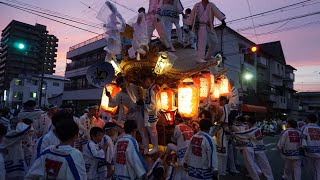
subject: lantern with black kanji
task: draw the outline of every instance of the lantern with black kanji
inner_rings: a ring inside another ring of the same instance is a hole
[[[220,81],[219,86],[219,90],[220,96],[228,96],[231,90],[231,88],[229,80],[226,78],[222,78]]]
[[[211,79],[212,79],[211,76],[211,72],[208,70],[204,70],[206,71],[201,71],[201,74],[207,79],[209,88],[208,92],[210,95],[211,87],[211,82],[212,84]]]
[[[194,85],[196,85],[198,87],[199,91],[199,97],[201,101],[206,100],[209,94],[209,83],[206,77],[205,77],[201,74],[194,76],[193,79]]]
[[[169,88],[165,88],[160,92],[161,108],[161,112],[166,120],[169,126],[170,125],[174,125],[175,123],[175,116],[176,108],[174,104],[175,102],[175,96],[173,91]]]
[[[198,111],[199,103],[199,98],[198,87],[195,86],[192,80],[193,79],[186,79],[179,85],[178,90],[178,112],[180,113],[181,117],[187,118],[191,118],[197,115]]]

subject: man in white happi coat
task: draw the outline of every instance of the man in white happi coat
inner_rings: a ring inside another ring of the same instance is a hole
[[[180,0],[163,0],[163,2],[157,14],[158,16],[163,22],[168,38],[169,39],[171,40],[172,26],[173,23],[176,27],[176,33],[178,37],[178,41],[182,44],[183,44],[182,34],[182,30],[180,25],[179,22],[180,21],[180,17],[179,15],[183,13],[183,6]]]
[[[112,137],[116,134],[116,130],[115,129],[117,126],[118,125],[112,122],[107,122],[104,127],[105,134],[103,138],[100,143],[100,146],[103,147],[107,147],[105,150],[105,160],[107,164],[107,178],[111,178],[113,174],[113,164],[114,146],[114,142],[112,139]]]
[[[96,117],[100,116],[99,115],[99,106],[97,105],[90,105],[88,108],[88,113],[86,113],[82,116],[79,119],[79,120],[83,127],[83,132],[79,131],[80,132],[79,137],[80,135],[80,142],[81,148],[79,149],[83,149],[85,144],[87,144],[87,143],[90,138],[90,129],[93,127],[98,127],[97,121],[98,122]]]
[[[105,144],[102,148],[99,143],[102,141],[104,134],[104,130],[98,127],[92,127],[90,131],[90,139],[83,150],[82,154],[85,161],[86,169],[88,180],[99,179],[105,179],[107,176],[107,172],[105,158],[105,151],[107,148],[107,144]]]
[[[23,109],[19,112],[18,116],[18,120],[21,122],[24,119],[29,119],[34,123],[36,123],[40,117],[40,116],[45,112],[40,109],[37,109],[36,106],[37,105],[35,101],[33,100],[28,100],[30,101],[26,101],[23,105]]]
[[[171,39],[169,39],[167,34],[164,28],[164,25],[162,21],[157,16],[157,12],[160,11],[160,8],[163,3],[163,0],[149,0],[149,8],[146,17],[147,24],[148,28],[148,33],[150,40],[152,36],[155,29],[156,29],[160,37],[160,40],[165,47],[171,51],[175,51],[175,50],[172,44]]]
[[[244,135],[254,131],[256,129],[252,129],[243,132],[239,132],[233,133],[235,135],[236,143],[236,147],[239,149],[244,161],[245,166],[249,174],[249,175],[252,179],[259,180],[260,178],[257,172],[257,166],[254,160],[254,147],[252,141],[251,142],[250,138],[244,137],[242,136],[246,136]],[[241,116],[237,118],[239,120],[237,121],[243,122],[245,121],[245,117]]]
[[[194,180],[198,179],[209,180],[216,179],[216,175],[218,172],[218,166],[217,159],[216,146],[213,138],[209,135],[209,131],[212,124],[211,120],[207,119],[202,119],[199,123],[200,127],[200,131],[191,138],[190,144],[185,155],[184,162],[186,167],[188,167],[188,171],[189,179],[194,179]]]
[[[230,105],[228,104],[228,100],[226,96],[221,96],[219,99],[219,104],[211,103],[212,104],[216,106],[219,111],[219,114],[221,114],[220,118],[217,122],[218,126],[218,130],[215,134],[215,138],[217,146],[218,164],[219,171],[219,175],[226,175],[227,163],[227,159],[228,159],[227,155],[228,149],[228,140],[226,134],[228,130],[228,122],[230,110]]]
[[[4,159],[6,174],[6,179],[15,179],[20,180],[24,179],[24,177],[28,170],[28,163],[29,159],[26,155],[23,143],[25,141],[30,141],[30,134],[33,130],[32,126],[20,122],[19,124],[18,122],[16,129],[12,131],[7,133],[4,137],[3,141],[0,146],[1,152],[4,153]]]
[[[153,148],[151,151],[145,151],[144,154],[148,153],[149,154],[153,154],[158,152],[159,151],[158,144],[158,134],[156,126],[159,119],[159,113],[161,106],[160,98],[159,95],[160,87],[156,84],[154,82],[152,75],[148,74],[146,74],[143,78],[142,76],[143,87],[146,88],[146,92],[144,104],[144,119],[145,125],[149,134]]]
[[[41,153],[39,157],[35,161],[30,168],[24,179],[30,180],[35,179],[64,179],[87,180],[85,165],[84,160],[80,151],[72,147],[79,133],[79,129],[77,125],[73,120],[72,116],[66,116],[59,124],[57,128],[57,135],[61,142],[58,146],[51,146]]]
[[[296,180],[300,180],[301,178],[301,133],[297,128],[297,122],[294,120],[288,120],[286,127],[286,131],[285,129],[281,134],[281,136],[277,145],[277,146],[281,153],[281,156],[284,160],[284,169],[282,178],[292,180],[290,179]]]
[[[147,172],[147,168],[143,159],[139,151],[139,147],[137,142],[135,138],[137,127],[135,121],[131,120],[127,120],[124,124],[125,135],[121,138],[119,139],[115,145],[114,152],[115,179],[145,179],[146,177]]]
[[[242,138],[246,139],[247,138],[251,141],[254,148],[254,159],[256,162],[258,167],[259,167],[266,178],[268,180],[272,180],[274,179],[271,167],[267,158],[264,151],[265,151],[265,146],[262,139],[263,137],[261,129],[255,126],[256,120],[252,118],[248,118],[247,122],[248,124],[249,129],[245,131],[235,133],[238,138]]]
[[[203,0],[200,2],[195,4],[195,5],[192,10],[191,14],[186,24],[192,26],[192,31],[198,31],[198,58],[197,62],[199,63],[203,63],[210,59],[213,54],[218,41],[216,33],[214,29],[214,16],[222,22],[223,26],[225,26],[225,21],[226,17],[225,16],[216,6],[216,5],[208,0]],[[208,44],[208,49],[206,53],[206,48]],[[195,27],[198,25],[199,23],[199,27]]]
[[[316,124],[317,120],[317,116],[313,114],[309,114],[307,117],[307,125],[302,128],[302,145],[305,151],[305,154],[307,158],[307,166],[308,172],[313,180],[320,179],[320,127]]]
[[[117,85],[121,88],[121,90],[118,94],[117,93],[113,99],[110,94],[111,93],[106,93],[109,98],[109,107],[118,107],[119,109],[118,118],[118,122],[123,125],[124,123],[127,119],[134,120],[136,121],[138,128],[140,134],[142,138],[142,143],[145,149],[149,150],[148,149],[148,147],[149,141],[144,122],[143,115],[143,110],[142,89],[135,85],[127,83],[125,79],[121,76],[119,76],[116,81]]]
[[[183,160],[188,147],[189,147],[190,141],[193,135],[193,130],[189,126],[185,124],[184,120],[180,117],[176,117],[176,121],[179,121],[179,124],[175,126],[174,132],[172,138],[171,138],[174,143],[169,143],[166,148],[164,161],[166,161],[167,156],[171,154],[171,151],[174,151],[177,155],[178,166],[175,170],[175,175],[173,179],[182,179],[180,180],[186,179],[186,174],[183,167]]]
[[[36,132],[38,138],[39,137],[40,137],[48,132],[52,127],[52,116],[58,111],[58,107],[53,105],[50,105],[48,111],[40,116],[38,120],[36,120],[33,124],[33,126]]]

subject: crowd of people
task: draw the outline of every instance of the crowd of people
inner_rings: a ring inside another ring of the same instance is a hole
[[[123,99],[134,91],[128,92],[128,84],[123,77],[118,77],[117,82],[123,89],[119,96],[109,99],[118,106],[123,104],[128,107],[128,111],[119,111],[117,117],[121,119],[112,118],[108,120],[102,118],[97,105],[90,105],[80,118],[75,117],[73,106],[67,104],[60,107],[50,105],[45,112],[36,108],[36,102],[31,100],[24,103],[23,109],[17,115],[18,120],[16,124],[9,121],[1,121],[0,128],[0,174],[1,179],[155,179],[212,179],[230,174],[239,174],[238,169],[239,165],[238,156],[241,155],[248,175],[251,179],[259,179],[263,176],[267,179],[274,179],[271,167],[264,151],[263,134],[262,130],[258,127],[255,119],[248,116],[239,116],[237,112],[230,110],[227,97],[221,96],[218,102],[213,103],[213,107],[201,111],[197,120],[185,119],[176,114],[176,122],[170,143],[166,144],[164,152],[160,151],[157,144],[158,140],[156,124],[159,117],[152,117],[142,118],[158,100],[156,94],[156,86],[148,76],[144,81],[150,97],[145,99],[143,103],[139,100],[131,104],[125,101],[117,103],[117,98]],[[314,179],[319,178],[320,142],[319,136],[320,128],[316,125],[317,117],[311,114],[307,118],[307,124],[300,129],[296,120],[288,120],[286,124],[286,130],[282,132],[278,146],[285,163],[283,174],[283,179],[301,179],[301,164],[303,155],[307,160],[307,168]],[[154,159],[154,164],[147,166],[146,161],[148,157]],[[139,132],[141,138],[137,141],[135,132]],[[156,133],[157,140],[152,140],[152,133]],[[154,123],[154,128],[148,124],[150,120]],[[149,146],[149,135],[153,145]],[[126,101],[133,101],[129,97]],[[218,113],[212,112],[214,108]]]
[[[251,179],[258,180],[263,176],[269,180],[274,179],[271,167],[264,151],[263,132],[257,125],[255,118],[242,116],[236,111],[231,111],[227,96],[221,96],[218,101],[209,101],[207,105],[202,107],[198,118],[192,120],[183,118],[177,114],[175,125],[171,140],[168,144],[164,144],[166,150],[160,151],[157,124],[161,107],[159,94],[160,88],[151,74],[145,74],[141,79],[142,88],[136,85],[128,83],[124,77],[118,75],[116,82],[122,90],[112,98],[110,91],[105,93],[109,98],[109,107],[118,107],[117,115],[113,116],[102,111],[98,105],[92,104],[88,106],[84,114],[80,118],[74,116],[74,107],[67,103],[58,108],[52,105],[45,111],[38,109],[35,101],[30,100],[23,104],[23,109],[10,120],[1,117],[0,130],[0,180],[5,179],[134,179],[214,179],[231,174],[239,174],[238,165],[238,156],[241,155],[248,175]],[[187,9],[183,15],[184,19],[183,32],[179,25],[179,14],[183,13],[183,8],[179,0],[150,0],[148,12],[140,8],[139,13],[146,14],[146,18],[149,40],[154,30],[157,30],[161,40],[169,51],[175,51],[171,41],[171,34],[172,24],[177,25],[178,40],[181,44],[195,46],[194,39],[197,39],[198,58],[197,62],[202,63],[210,60],[217,42],[217,38],[214,29],[214,17],[218,18],[224,26],[225,15],[212,3],[206,0],[196,3],[193,9]],[[278,146],[285,161],[284,173],[283,177],[289,179],[301,179],[301,157],[303,152],[306,157],[308,169],[315,179],[319,179],[320,161],[320,128],[314,123],[318,120],[313,114],[307,117],[307,124],[298,130],[296,121],[290,120],[286,123],[287,129],[282,134]],[[154,161],[150,166],[146,164],[146,157],[151,157]],[[138,131],[141,138],[137,142],[136,135]],[[115,14],[115,9],[109,3],[111,9]],[[136,46],[137,51],[143,51]],[[187,32],[186,36],[180,35]]]

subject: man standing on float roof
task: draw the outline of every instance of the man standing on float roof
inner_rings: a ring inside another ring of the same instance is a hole
[[[192,26],[192,31],[198,31],[198,58],[197,63],[204,63],[207,61],[205,60],[210,60],[216,47],[217,43],[218,42],[216,33],[214,29],[214,16],[222,22],[222,26],[226,26],[225,20],[226,18],[224,14],[216,7],[216,5],[208,0],[203,0],[200,2],[195,4],[189,17],[186,23],[187,25]],[[206,47],[208,44],[208,49],[206,53]]]

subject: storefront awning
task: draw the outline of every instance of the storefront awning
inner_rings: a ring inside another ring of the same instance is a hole
[[[263,113],[267,113],[267,108],[264,106],[258,106],[254,105],[244,104],[242,108],[242,111],[244,112],[248,112]]]

